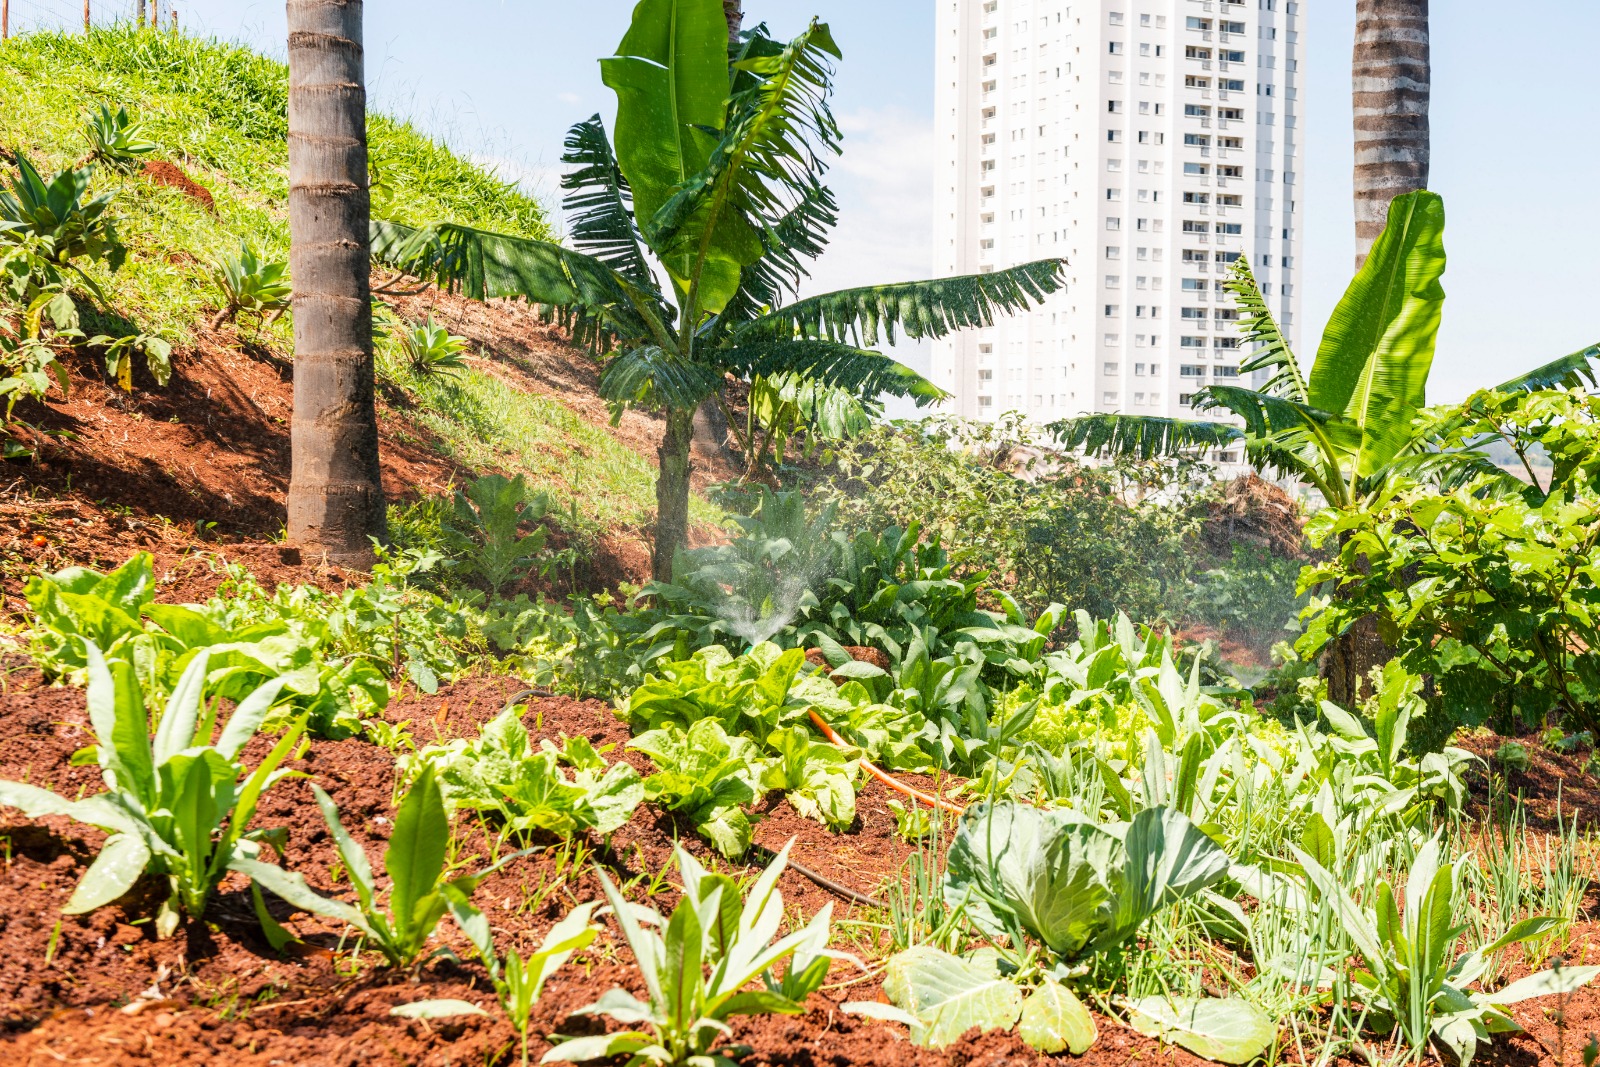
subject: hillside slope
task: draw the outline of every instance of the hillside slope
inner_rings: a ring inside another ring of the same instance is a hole
[[[88,35],[30,35],[0,46],[0,148],[24,153],[46,174],[86,157],[83,122],[98,106],[127,107],[157,146],[158,167],[128,176],[97,172],[91,192],[113,192],[118,231],[130,254],[120,272],[88,269],[109,298],[104,308],[77,294],[86,334],[156,333],[174,344],[174,377],[164,389],[139,372],[131,395],[107,381],[101,357],[94,350],[61,351],[73,385],[70,394],[20,406],[17,415],[41,429],[35,461],[10,465],[0,495],[1,543],[11,574],[43,564],[117,562],[136,546],[177,554],[209,545],[269,542],[281,535],[289,459],[292,347],[288,318],[210,327],[220,299],[210,276],[215,259],[247,242],[268,258],[287,259],[286,73],[282,65],[233,46],[166,33],[111,28]],[[473,304],[449,294],[430,291],[386,300],[388,329],[379,340],[380,412],[385,488],[400,507],[486,470],[525,474],[533,486],[550,490],[567,532],[590,547],[598,577],[640,578],[646,554],[640,535],[651,519],[659,420],[630,411],[614,427],[595,390],[598,364],[523,306]],[[550,235],[542,206],[403,123],[376,114],[369,119],[377,215],[413,222],[444,218],[531,236]],[[471,342],[468,368],[456,377],[417,377],[397,355],[397,330],[430,317]],[[717,456],[700,456],[702,482],[727,475]],[[713,521],[716,511],[697,500],[696,520]],[[203,189],[180,188],[184,174]]]

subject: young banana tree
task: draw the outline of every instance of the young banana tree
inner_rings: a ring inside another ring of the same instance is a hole
[[[1499,477],[1508,492],[1524,488],[1475,449],[1444,450],[1439,445],[1450,429],[1450,419],[1421,419],[1444,301],[1443,201],[1425,189],[1393,198],[1386,227],[1330,317],[1308,378],[1303,375],[1242,257],[1226,285],[1241,309],[1241,329],[1254,350],[1240,366],[1241,373],[1269,372],[1262,389],[1215,385],[1200,390],[1194,402],[1197,409],[1232,412],[1243,425],[1098,413],[1053,424],[1052,431],[1070,448],[1082,446],[1092,454],[1163,454],[1240,443],[1252,464],[1298,479],[1316,488],[1331,507],[1349,507],[1396,473],[1450,480],[1485,472]],[[1351,706],[1368,671],[1392,655],[1369,616],[1340,634],[1323,659],[1332,701]],[[1504,392],[1597,382],[1591,360],[1600,355],[1600,346],[1591,346],[1499,385]]]
[[[1416,418],[1426,405],[1425,389],[1434,356],[1444,297],[1440,279],[1445,269],[1443,201],[1435,192],[1417,191],[1393,199],[1385,228],[1331,316],[1307,378],[1262,297],[1245,258],[1238,259],[1226,287],[1238,302],[1245,341],[1255,348],[1240,367],[1241,373],[1270,372],[1261,389],[1212,384],[1196,393],[1195,408],[1236,414],[1243,424],[1098,413],[1054,423],[1050,429],[1068,448],[1084,447],[1090,454],[1170,454],[1239,443],[1254,465],[1299,479],[1319,490],[1330,506],[1349,506],[1394,470],[1456,464],[1483,469],[1483,458],[1471,450],[1441,457],[1436,448],[1438,436]],[[1591,346],[1499,385],[1505,391],[1596,383],[1591,360],[1600,356],[1600,346]]]
[[[828,104],[837,49],[826,24],[814,21],[790,42],[775,40],[760,26],[731,42],[721,0],[641,0],[616,55],[601,60],[603,80],[618,94],[615,149],[598,115],[571,128],[563,161],[575,168],[563,180],[571,247],[446,224],[417,227],[375,222],[372,248],[380,261],[420,278],[458,287],[470,297],[518,297],[548,309],[580,339],[608,355],[600,392],[617,410],[630,404],[663,411],[666,424],[660,455],[654,572],[657,579],[670,580],[673,554],[686,540],[693,417],[701,403],[720,400],[729,378],[759,384],[800,382],[870,412],[884,393],[931,403],[944,393],[912,370],[875,350],[880,341],[941,336],[1027,307],[1063,285],[1062,260],[1043,260],[989,274],[859,288],[796,300],[797,291],[837,221],[835,199],[821,179],[842,138]]]

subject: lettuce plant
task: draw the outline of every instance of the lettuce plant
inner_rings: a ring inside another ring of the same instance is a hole
[[[601,868],[595,871],[638,967],[649,998],[645,1002],[616,987],[579,1013],[606,1015],[624,1024],[649,1028],[570,1039],[547,1052],[543,1062],[573,1062],[627,1055],[633,1065],[653,1064],[662,1067],[734,1067],[734,1060],[715,1048],[732,1016],[773,1013],[802,1015],[806,998],[824,984],[831,960],[851,958],[828,949],[832,904],[826,905],[805,927],[773,941],[783,921],[783,899],[776,883],[787,863],[787,844],[751,887],[742,904],[730,879],[706,873],[682,848],[675,851],[686,888],[670,918],[627,902]],[[759,978],[764,988],[746,989]],[[787,960],[783,975],[772,973]]]
[[[469,901],[480,880],[522,853],[515,853],[479,873],[444,877],[451,824],[433,769],[425,767],[398,807],[383,863],[391,881],[387,910],[380,905],[376,879],[362,847],[350,837],[339,819],[337,807],[320,787],[311,787],[357,896],[357,905],[323,897],[311,889],[301,874],[259,862],[241,861],[236,868],[249,875],[256,883],[300,909],[348,923],[362,933],[370,945],[382,953],[390,965],[399,969],[417,962],[442,917],[448,910],[462,927],[481,919],[481,914]]]
[[[670,810],[683,812],[722,855],[732,858],[742,855],[749,847],[752,830],[742,806],[754,800],[764,767],[757,744],[745,737],[729,733],[714,719],[700,719],[686,730],[676,725],[663,726],[634,738],[627,747],[646,753],[661,770],[644,780],[645,798]]]
[[[606,835],[625,823],[646,793],[637,772],[623,761],[608,765],[585,737],[566,738],[560,748],[545,740],[538,749],[531,745],[528,732],[514,708],[508,708],[484,726],[476,740],[456,739],[446,744],[426,747],[408,762],[435,769],[448,806],[497,813],[508,828],[518,832],[542,830],[567,835],[588,829]],[[571,767],[570,777],[562,768]]]
[[[238,758],[245,744],[255,735],[284,685],[280,678],[261,684],[241,699],[216,739],[218,702],[207,700],[208,653],[197,653],[174,688],[152,736],[150,716],[132,665],[122,660],[107,661],[92,641],[86,642],[89,715],[97,743],[87,753],[102,769],[107,792],[72,801],[30,784],[0,781],[0,803],[21,809],[28,816],[64,815],[104,830],[110,835],[64,909],[69,914],[91,911],[124,895],[145,872],[166,877],[171,890],[155,921],[161,937],[175,931],[181,911],[193,918],[202,917],[210,895],[230,870],[247,870],[269,833],[249,828],[261,794],[287,773],[278,767],[301,738],[305,720],[296,720],[254,770],[247,772]]]

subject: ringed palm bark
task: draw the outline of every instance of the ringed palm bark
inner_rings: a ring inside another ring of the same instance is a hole
[[[826,25],[814,21],[793,41],[775,41],[759,29],[742,34],[731,50],[723,0],[642,0],[616,55],[602,61],[603,78],[619,95],[615,149],[598,115],[571,128],[563,159],[574,169],[563,179],[572,248],[447,224],[419,227],[374,223],[374,255],[409,274],[460,288],[472,298],[519,297],[543,306],[607,358],[600,389],[615,410],[634,405],[662,411],[666,425],[661,447],[653,569],[656,579],[670,580],[675,553],[686,543],[693,416],[698,405],[719,399],[729,379],[806,387],[831,412],[841,399],[869,413],[886,392],[926,403],[943,397],[942,390],[874,348],[901,332],[912,338],[935,337],[1029,306],[1063,284],[1061,260],[1045,260],[985,275],[865,287],[796,300],[797,291],[837,221],[835,200],[821,179],[841,137],[828,105],[836,47]]]
[[[369,277],[369,207],[361,0],[288,0],[290,226],[294,349],[294,406],[291,430],[292,467],[287,503],[289,540],[343,565],[364,566],[372,560],[372,538],[385,538],[386,520],[380,473],[375,408]]]
[[[1064,445],[1097,454],[1136,454],[1146,458],[1238,443],[1254,465],[1301,480],[1317,489],[1330,507],[1349,507],[1396,475],[1450,480],[1484,472],[1498,476],[1504,491],[1523,491],[1523,484],[1500,472],[1476,449],[1442,453],[1437,445],[1449,423],[1421,419],[1444,300],[1443,202],[1435,193],[1419,191],[1396,196],[1389,208],[1388,223],[1331,316],[1309,375],[1305,377],[1258,291],[1246,260],[1240,259],[1227,286],[1241,309],[1241,329],[1251,350],[1240,368],[1242,374],[1264,373],[1268,378],[1260,389],[1214,385],[1197,393],[1196,408],[1230,413],[1239,423],[1096,414],[1057,422],[1050,428]],[[1366,672],[1383,661],[1385,649],[1373,628],[1359,624],[1335,642],[1324,662],[1332,699],[1350,706]],[[1591,346],[1496,386],[1501,391],[1598,384],[1593,361],[1600,356],[1600,346]]]
[[[1357,0],[1357,21],[1352,68],[1353,111],[1355,143],[1354,190],[1357,253],[1355,266],[1359,269],[1384,226],[1388,204],[1397,195],[1428,187],[1430,158],[1429,112],[1431,79],[1428,0]]]

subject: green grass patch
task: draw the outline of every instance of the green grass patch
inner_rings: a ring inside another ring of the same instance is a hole
[[[236,44],[123,26],[82,34],[37,33],[12,39],[0,47],[0,147],[25,151],[45,174],[86,158],[84,122],[100,105],[125,106],[158,148],[153,157],[179,164],[215,198],[215,214],[177,190],[102,170],[95,176],[94,193],[113,190],[118,231],[131,253],[118,274],[90,268],[111,301],[107,314],[83,307],[88,332],[156,333],[181,346],[195,342],[195,326],[209,318],[222,303],[211,276],[213,262],[247,240],[266,258],[287,259],[287,68]],[[556,401],[524,393],[481,371],[470,370],[457,379],[422,379],[400,369],[389,376],[414,395],[420,407],[411,416],[434,433],[452,457],[466,465],[524,472],[533,486],[550,489],[563,508],[577,496],[579,512],[602,527],[644,525],[653,516],[655,465]],[[520,235],[547,238],[552,234],[541,204],[402,121],[370,113],[367,128],[374,176],[374,215],[411,223],[448,220]],[[240,329],[286,355],[293,349],[288,316],[264,327],[242,322]],[[720,515],[703,501],[695,500],[695,521],[715,521]]]

